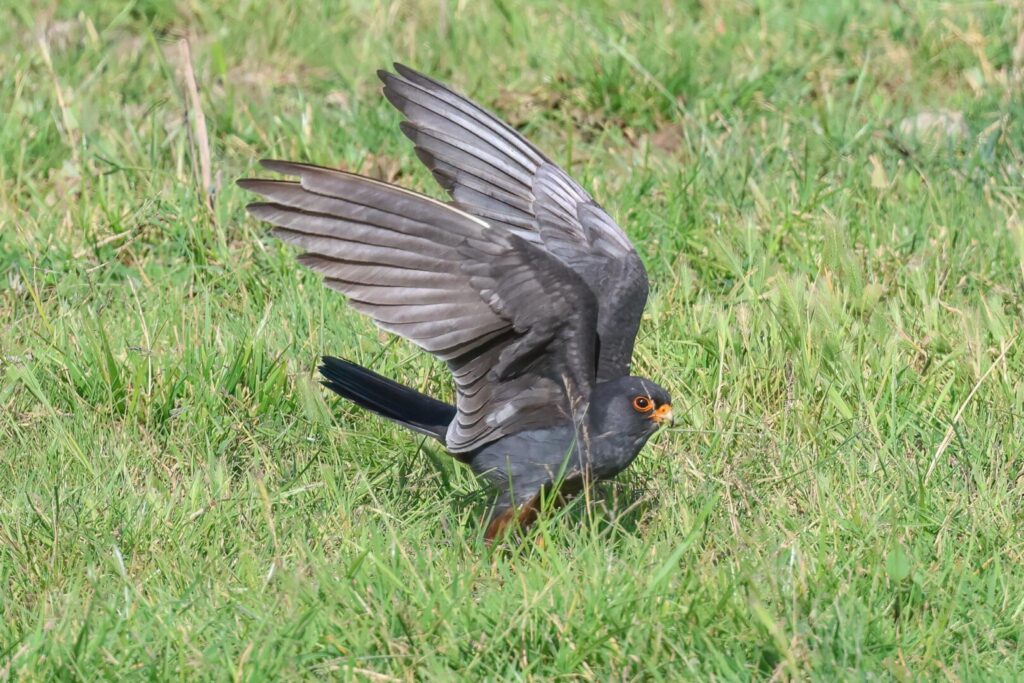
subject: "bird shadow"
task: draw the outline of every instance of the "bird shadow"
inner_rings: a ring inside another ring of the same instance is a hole
[[[641,535],[661,505],[661,497],[658,490],[648,478],[635,475],[624,479],[598,482],[590,490],[579,495],[559,513],[559,523],[575,528],[592,527],[594,533],[603,539],[610,541]]]

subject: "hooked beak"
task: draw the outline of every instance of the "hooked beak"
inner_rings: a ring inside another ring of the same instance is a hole
[[[670,404],[663,404],[653,412],[650,418],[652,420],[660,427],[667,423],[670,425],[674,423],[672,407]]]

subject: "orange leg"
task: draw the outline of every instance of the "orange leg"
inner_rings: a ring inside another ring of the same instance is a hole
[[[507,534],[511,527],[516,526],[525,530],[536,521],[540,510],[540,496],[539,494],[518,508],[510,507],[492,518],[485,533],[485,540],[488,544],[492,544],[496,538],[502,537]]]
[[[538,493],[532,498],[520,507],[510,507],[492,518],[485,533],[485,540],[489,546],[496,538],[503,537],[514,525],[525,530],[535,522],[540,514],[542,494]],[[584,478],[578,476],[564,480],[557,492],[554,503],[557,508],[564,505],[569,498],[580,492],[585,484]]]

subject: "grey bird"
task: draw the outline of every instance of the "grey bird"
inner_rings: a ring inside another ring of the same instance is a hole
[[[455,405],[439,401],[346,360],[326,356],[320,369],[327,388],[364,408],[436,440],[494,490],[495,500],[485,534],[488,543],[516,524],[525,527],[535,520],[545,495],[560,503],[593,481],[613,477],[630,465],[657,427],[673,420],[670,395],[653,381],[630,375],[631,355],[650,286],[642,262],[621,228],[576,181],[513,129],[481,107],[437,81],[397,63],[394,73],[379,71],[385,97],[406,117],[400,127],[451,200],[447,203],[368,177],[302,163],[264,160],[263,167],[296,180],[244,179],[237,183],[267,200],[247,205],[250,214],[273,225],[275,236],[306,251],[297,260],[323,275],[327,286],[344,294],[353,308],[371,317],[380,328],[404,338],[444,361],[455,379]]]

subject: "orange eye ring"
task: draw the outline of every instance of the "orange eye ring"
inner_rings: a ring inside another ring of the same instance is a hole
[[[647,396],[638,396],[633,399],[632,406],[638,412],[643,413],[650,412],[653,408],[653,402]]]

